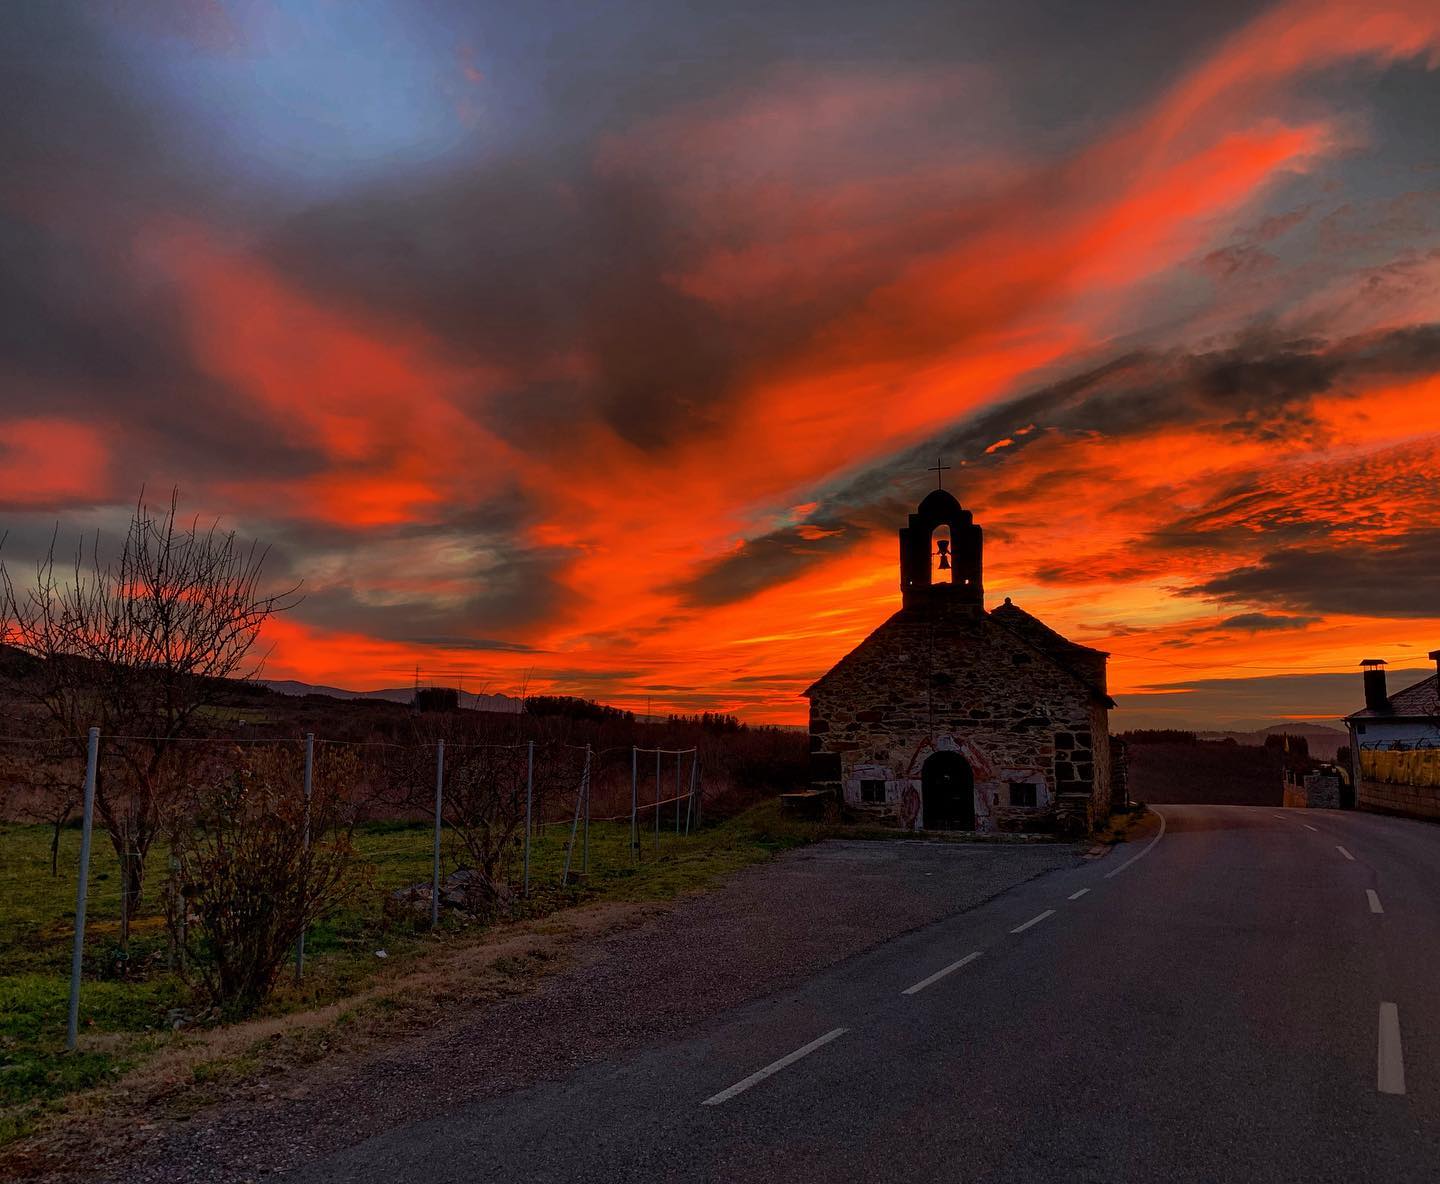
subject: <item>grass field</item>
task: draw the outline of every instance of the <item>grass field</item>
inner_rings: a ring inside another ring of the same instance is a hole
[[[64,1044],[80,835],[73,827],[62,832],[58,876],[50,875],[50,830],[39,826],[0,826],[0,1145],[24,1134],[48,1105],[71,1092],[113,1079],[167,1044],[175,1018],[190,1020],[201,1011],[191,990],[167,964],[169,947],[159,901],[167,854],[158,847],[150,853],[146,899],[133,925],[128,959],[118,954],[119,904],[117,864],[107,836],[97,830],[92,849],[79,1052],[66,1054]],[[532,845],[530,899],[517,905],[523,915],[541,916],[583,902],[660,899],[703,886],[717,877],[776,852],[823,837],[826,828],[780,818],[774,801],[688,837],[645,830],[638,867],[630,854],[628,824],[602,823],[591,827],[591,874],[583,886],[560,887],[569,826],[550,825]],[[305,983],[296,986],[288,976],[266,1009],[269,1016],[303,1011],[344,998],[362,987],[378,970],[432,947],[435,939],[408,921],[385,917],[384,902],[393,889],[430,880],[432,834],[428,825],[387,823],[363,827],[355,836],[369,882],[342,907],[308,934]],[[446,919],[446,942],[483,941],[483,929]],[[446,842],[442,871],[456,867],[456,854]]]

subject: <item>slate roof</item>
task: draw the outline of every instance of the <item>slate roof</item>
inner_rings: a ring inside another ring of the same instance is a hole
[[[1107,654],[1069,641],[1034,617],[1015,606],[1007,599],[1005,604],[974,617],[974,628],[999,627],[1078,682],[1109,709],[1116,706],[1084,659],[1097,660],[1102,670]],[[923,619],[919,613],[909,614],[909,610],[902,610],[887,620],[801,694],[807,699],[836,672],[899,621]]]
[[[1003,604],[990,611],[989,616],[1044,654],[1084,684],[1097,696],[1105,700],[1108,707],[1116,706],[1106,693],[1103,684],[1096,677],[1096,666],[1102,671],[1108,654],[1070,641],[1032,615],[1017,606],[1007,597]]]
[[[1440,719],[1440,673],[1429,677],[1388,697],[1388,709],[1383,711],[1366,708],[1355,712],[1344,718],[1348,720],[1383,719]]]

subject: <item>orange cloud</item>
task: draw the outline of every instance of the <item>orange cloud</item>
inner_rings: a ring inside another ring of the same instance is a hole
[[[104,502],[112,493],[109,480],[110,458],[100,429],[94,425],[53,418],[0,419],[0,505],[13,508],[51,509],[61,505]]]

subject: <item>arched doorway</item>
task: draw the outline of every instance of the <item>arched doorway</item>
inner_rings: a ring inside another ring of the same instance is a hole
[[[941,751],[932,754],[922,765],[921,773],[924,829],[937,830],[975,830],[974,778],[970,765],[959,752]]]

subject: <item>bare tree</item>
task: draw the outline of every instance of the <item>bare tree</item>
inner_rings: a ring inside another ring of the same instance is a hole
[[[6,565],[0,561],[0,639],[38,661],[11,687],[12,693],[35,704],[50,734],[69,743],[79,757],[87,727],[99,726],[105,739],[105,756],[97,785],[96,808],[115,848],[121,871],[122,943],[128,943],[130,922],[141,899],[147,855],[162,826],[167,787],[183,774],[183,741],[195,733],[204,708],[214,701],[222,679],[254,677],[260,664],[250,656],[263,625],[273,614],[298,604],[298,585],[272,594],[260,590],[267,548],[245,544],[218,526],[177,522],[178,491],[173,490],[167,507],[153,511],[140,495],[117,558],[102,558],[99,536],[78,543],[72,568],[62,569],[55,560],[58,529],[29,586],[18,587]]]

